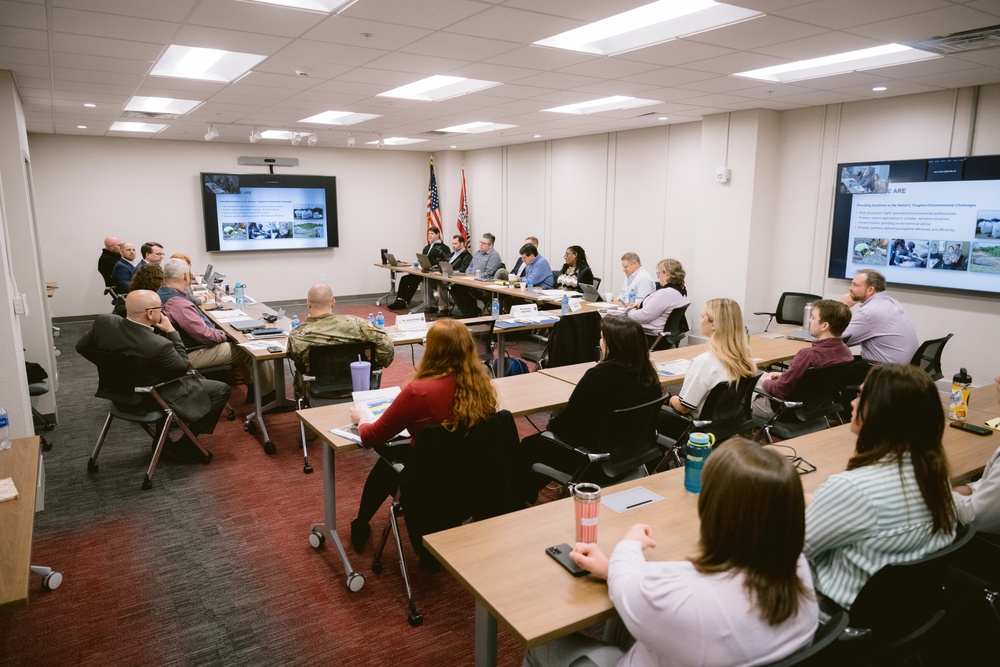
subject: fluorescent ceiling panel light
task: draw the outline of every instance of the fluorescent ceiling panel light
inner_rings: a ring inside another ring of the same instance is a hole
[[[401,137],[391,137],[389,138],[381,139],[381,138],[375,141],[365,142],[369,145],[375,145],[382,141],[384,145],[391,146],[397,146],[420,143],[426,142],[428,140],[420,139],[416,139]]]
[[[267,130],[260,133],[261,139],[272,139],[291,140],[295,132],[289,131]]]
[[[711,30],[735,23],[763,16],[760,12],[715,2],[711,0],[660,0],[554,36],[534,43],[536,45],[601,55],[614,55],[650,46],[681,37]]]
[[[353,4],[358,0],[243,0],[243,1],[262,4],[275,5],[294,9],[298,9],[328,14],[344,9]]]
[[[736,76],[778,83],[799,81],[879,68],[941,57],[935,54],[922,51],[898,44],[888,44],[882,46],[842,53],[733,74]]]
[[[147,123],[123,121],[116,121],[110,126],[109,131],[131,132],[140,133],[156,133],[168,127],[168,124]]]
[[[494,123],[490,122],[472,122],[465,124],[446,128],[442,128],[436,131],[445,132],[468,133],[482,133],[517,127],[516,125]]]
[[[376,96],[399,98],[426,101],[435,101],[447,99],[497,86],[499,82],[440,75],[435,75],[379,94]]]
[[[84,103],[83,106],[87,108],[96,108],[97,105],[93,103]]]
[[[335,111],[331,110],[302,119],[298,122],[344,126],[346,126],[381,117],[381,115],[348,112],[344,111]]]
[[[225,82],[231,82],[265,59],[266,56],[246,53],[232,52],[216,49],[170,45],[155,64],[150,74],[154,76],[192,79]]]
[[[645,106],[663,103],[659,101],[623,96],[614,96],[547,109],[542,111],[583,115]]]
[[[133,96],[124,107],[126,111],[130,111],[154,113],[184,114],[189,112],[199,106],[203,102],[196,100],[189,100],[158,97],[153,97]]]

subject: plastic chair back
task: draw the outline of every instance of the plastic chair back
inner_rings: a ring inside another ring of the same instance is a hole
[[[340,395],[349,396],[352,391],[352,384],[350,364],[358,360],[359,354],[362,360],[370,362],[373,375],[377,367],[375,360],[376,343],[364,342],[353,342],[319,346],[310,346],[309,354],[308,374],[316,378],[310,385],[310,394],[327,397]]]
[[[780,297],[775,313],[775,321],[780,324],[792,324],[801,326],[805,326],[803,319],[803,312],[806,304],[821,299],[821,296],[807,293],[793,292],[784,292]]]
[[[922,343],[915,353],[910,363],[923,369],[929,374],[932,380],[939,380],[943,378],[943,374],[941,368],[941,361],[943,350],[946,344],[953,336],[950,332],[947,336],[940,338],[928,340]]]
[[[665,349],[673,349],[677,347],[679,343],[686,335],[689,330],[689,326],[686,317],[686,312],[690,305],[690,303],[679,308],[672,310],[666,320],[661,334],[657,336],[650,348],[650,351]]]

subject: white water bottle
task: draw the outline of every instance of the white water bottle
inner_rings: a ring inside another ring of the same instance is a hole
[[[492,319],[495,321],[499,319],[500,313],[500,307],[498,297],[494,296],[492,300]]]
[[[564,292],[562,296],[561,305],[561,315],[567,315],[569,312],[569,301],[568,294]]]
[[[11,447],[11,443],[9,435],[9,423],[7,411],[0,407],[0,451],[10,449]]]

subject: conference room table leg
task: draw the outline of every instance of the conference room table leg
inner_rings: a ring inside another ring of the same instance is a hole
[[[497,661],[497,620],[478,599],[476,603],[475,630],[475,667],[496,667]]]
[[[497,333],[497,356],[498,360],[496,364],[496,369],[495,378],[503,378],[505,370],[505,333],[503,329],[499,329]]]
[[[365,582],[364,576],[353,569],[336,527],[336,491],[335,468],[335,455],[332,447],[324,442],[323,449],[324,477],[324,523],[310,525],[310,544],[315,548],[319,548],[328,537],[336,548],[343,563],[346,574],[346,586],[352,592],[360,591]]]
[[[390,269],[390,290],[384,295],[375,301],[375,305],[378,306],[391,303],[395,300],[397,292],[396,290],[397,272]]]
[[[292,409],[296,407],[295,403],[287,398],[287,394],[284,369],[284,356],[270,360],[254,359],[253,369],[254,375],[254,399],[255,411],[247,417],[244,426],[246,430],[251,431],[249,426],[251,422],[255,422],[261,435],[264,451],[269,455],[276,453],[276,447],[270,440],[264,420],[264,412]],[[266,405],[262,404],[262,396],[261,392],[263,371],[263,364],[269,362],[273,363],[273,380],[275,399]]]
[[[422,277],[423,299],[422,303],[409,311],[412,314],[419,313],[427,310],[432,302],[432,294],[430,284],[430,278],[428,274],[424,274]]]

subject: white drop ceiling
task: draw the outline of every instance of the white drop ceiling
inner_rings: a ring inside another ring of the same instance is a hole
[[[203,100],[193,112],[161,122],[169,125],[150,140],[201,140],[212,122],[225,142],[247,142],[252,128],[317,133],[320,146],[343,146],[352,132],[361,151],[380,136],[423,139],[427,142],[385,150],[471,149],[693,121],[710,114],[756,108],[782,110],[1000,82],[1000,48],[996,47],[910,64],[787,84],[762,83],[731,76],[736,72],[895,42],[903,42],[1000,24],[1000,0],[732,0],[728,3],[765,13],[761,18],[607,58],[534,46],[530,43],[644,4],[647,0],[360,0],[340,15],[333,16],[235,0],[0,0],[0,68],[12,71],[23,100],[28,132],[115,137],[109,130],[133,95]],[[268,56],[244,77],[230,84],[148,76],[153,64],[170,44],[224,49]],[[376,97],[378,93],[436,74],[493,80],[504,85],[448,100],[424,102]],[[658,105],[580,116],[546,113],[543,109],[615,95],[662,100]],[[329,110],[381,115],[345,129],[302,123],[301,119]],[[517,125],[498,132],[439,136],[428,132],[472,122]]]

